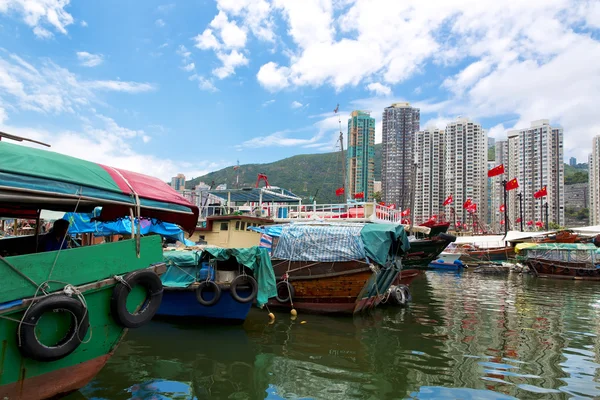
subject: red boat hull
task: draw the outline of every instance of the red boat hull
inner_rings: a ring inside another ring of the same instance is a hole
[[[568,262],[552,261],[532,258],[527,260],[526,264],[532,269],[536,276],[540,277],[558,279],[591,280],[600,281],[600,269],[596,268],[591,268],[584,263]]]

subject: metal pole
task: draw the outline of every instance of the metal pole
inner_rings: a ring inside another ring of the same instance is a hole
[[[410,224],[410,231],[412,234],[414,224],[415,210],[414,211],[415,193],[416,175],[417,167],[417,163],[413,163],[412,177],[411,175],[412,182],[411,195]]]
[[[520,227],[522,233],[524,229],[523,226],[523,208],[522,197],[522,193],[519,193],[518,195],[519,199],[520,209],[519,216],[520,214]]]
[[[504,191],[504,218],[505,236],[507,235],[508,231],[508,212],[507,195],[507,191],[506,187],[507,185],[507,181],[505,178],[502,182],[502,184]]]
[[[547,230],[549,229],[548,214],[548,202],[546,202],[544,206],[545,208],[545,229]]]

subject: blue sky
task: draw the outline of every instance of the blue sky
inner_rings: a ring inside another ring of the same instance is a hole
[[[335,150],[338,125],[333,109],[339,102],[343,123],[352,109],[369,109],[377,120],[379,138],[382,108],[396,101],[409,101],[422,109],[422,127],[445,124],[460,115],[479,121],[492,137],[503,138],[509,129],[528,126],[531,120],[546,118],[565,129],[565,159],[574,156],[584,162],[593,136],[600,134],[597,105],[600,101],[600,3],[596,1],[539,0],[498,2],[489,0],[423,1],[312,0],[294,1],[277,0],[159,1],[129,2],[113,1],[91,2],[60,0],[0,0],[0,130],[48,141],[55,151],[167,178],[180,171],[191,177],[236,163],[270,162],[296,154]]]

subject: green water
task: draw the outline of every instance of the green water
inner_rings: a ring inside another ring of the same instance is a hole
[[[139,330],[131,331],[115,355],[93,382],[68,399],[287,399],[310,398],[331,400],[344,399],[503,399],[507,398],[536,399],[600,398],[600,283],[536,279],[529,276],[483,276],[473,273],[462,274],[427,272],[412,284],[413,302],[410,307],[380,309],[363,316],[343,318],[302,315],[292,322],[288,314],[278,312],[275,323],[269,325],[266,311],[253,310],[243,326],[216,326],[155,322]]]

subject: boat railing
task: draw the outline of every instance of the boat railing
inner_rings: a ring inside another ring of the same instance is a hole
[[[349,203],[305,204],[276,204],[268,203],[244,205],[240,206],[214,205],[202,207],[200,215],[201,220],[214,216],[241,215],[271,219],[277,222],[320,220],[337,220],[363,222],[368,221],[377,221],[395,223],[400,223],[404,217],[401,211],[392,209],[373,202],[347,202]]]

